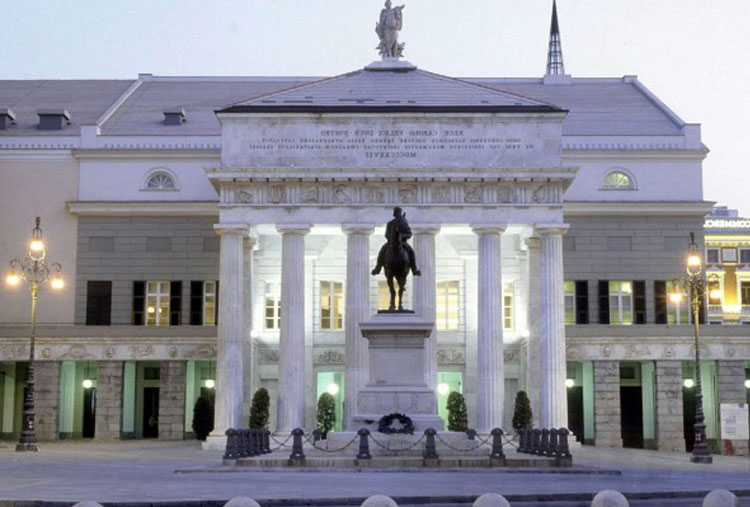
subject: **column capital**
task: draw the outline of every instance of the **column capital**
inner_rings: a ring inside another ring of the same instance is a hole
[[[373,233],[375,228],[375,224],[365,224],[345,223],[341,225],[342,232],[347,235],[354,234],[369,235]]]
[[[279,233],[283,235],[288,234],[305,235],[309,233],[311,229],[311,224],[307,223],[283,223],[281,224],[276,224],[276,228]]]
[[[499,223],[475,223],[470,225],[473,232],[478,235],[496,234],[499,235],[503,233],[507,228],[507,224]]]
[[[534,230],[535,234],[540,235],[553,235],[557,234],[561,235],[565,235],[570,227],[569,224],[559,223],[539,223],[534,225]]]
[[[539,249],[541,246],[541,242],[540,238],[533,236],[532,236],[525,239],[525,243],[528,249]]]
[[[427,223],[418,223],[414,224],[411,224],[411,227],[413,234],[423,234],[436,235],[440,232],[441,228],[441,224]]]
[[[246,237],[249,237],[250,232],[250,228],[249,224],[245,223],[221,223],[217,224],[214,224],[214,228],[215,232],[219,235],[238,235]]]

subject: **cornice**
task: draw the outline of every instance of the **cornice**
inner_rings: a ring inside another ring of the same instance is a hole
[[[715,203],[708,201],[615,201],[611,202],[605,201],[566,201],[563,207],[565,216],[619,215],[626,215],[630,216],[641,215],[697,216],[702,217],[709,213]]]
[[[218,202],[210,201],[177,201],[173,202],[155,201],[74,201],[66,203],[70,213],[81,216],[88,216],[149,215],[172,216],[219,216]]]

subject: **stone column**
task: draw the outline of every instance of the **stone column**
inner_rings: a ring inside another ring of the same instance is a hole
[[[540,256],[540,240],[536,237],[531,237],[526,240],[528,251],[527,260],[528,268],[527,289],[528,293],[527,302],[527,314],[529,335],[527,341],[527,392],[532,410],[534,427],[540,427],[540,389],[541,375],[539,351],[540,318],[541,300]]]
[[[252,309],[253,303],[253,253],[257,243],[257,237],[253,236],[248,236],[243,243],[243,305],[244,325],[242,346],[243,348],[243,364],[244,368],[243,389],[243,412],[242,421],[249,421],[249,416],[252,398],[255,386],[254,382],[255,366],[253,354],[254,350],[252,333],[253,325],[253,313]]]
[[[97,366],[97,403],[95,415],[95,440],[112,440],[121,438],[122,401],[123,385],[123,361],[98,361]]]
[[[620,387],[619,361],[594,361],[594,408],[595,446],[622,447]]]
[[[37,361],[35,363],[35,390],[34,394],[35,402],[35,412],[36,434],[38,439],[42,441],[57,440],[58,436],[57,418],[59,403],[59,387],[60,365],[59,361]]]
[[[656,429],[657,449],[661,451],[680,452],[685,452],[686,448],[684,435],[683,416],[682,369],[682,361],[656,361],[655,387],[656,393]]]
[[[478,275],[477,376],[477,431],[486,432],[501,426],[503,421],[504,387],[503,325],[501,246],[501,235],[505,229],[505,225],[485,224],[476,224],[471,227],[478,237]]]
[[[413,304],[416,313],[434,322],[436,318],[436,271],[435,236],[440,232],[440,226],[436,224],[412,224],[413,242],[417,266],[423,275],[413,278],[414,289]],[[434,391],[437,383],[437,337],[434,327],[430,337],[425,342],[425,380],[428,387]]]
[[[304,237],[310,230],[310,224],[283,224],[276,227],[282,236],[281,317],[278,392],[278,405],[277,432],[287,433],[296,428],[304,428],[305,400],[305,278]]]
[[[564,277],[562,243],[562,237],[569,227],[565,224],[536,224],[536,233],[541,237],[540,258],[541,289],[539,359],[541,373],[540,386],[540,424],[542,428],[568,428],[567,408],[567,390],[565,384],[567,374],[564,317]]]
[[[214,428],[211,437],[224,438],[225,431],[230,428],[241,428],[246,426],[242,420],[243,400],[243,343],[244,339],[243,292],[243,242],[248,233],[248,226],[244,224],[218,224],[213,227],[221,237],[220,250],[219,317],[217,335],[216,388]]]
[[[186,361],[162,361],[160,371],[159,413],[158,424],[159,440],[182,440],[185,436],[185,411]]]
[[[352,423],[352,416],[357,412],[357,395],[360,389],[365,386],[368,379],[368,343],[361,333],[359,323],[369,318],[369,311],[370,293],[369,289],[370,279],[369,255],[370,237],[374,230],[374,225],[365,225],[343,224],[342,229],[347,236],[347,271],[345,301],[345,321],[346,345],[345,358],[346,362],[345,379],[344,428],[352,431],[356,429]]]
[[[732,404],[747,403],[745,383],[745,361],[739,360],[719,360],[717,363],[718,390],[719,404],[724,403]],[[734,455],[742,455],[747,456],[749,453],[748,440],[731,440],[732,447]],[[727,450],[723,443],[720,445],[722,454],[727,454]]]

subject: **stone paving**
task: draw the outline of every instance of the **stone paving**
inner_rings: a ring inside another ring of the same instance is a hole
[[[222,500],[242,495],[259,499],[354,499],[376,494],[385,494],[396,497],[439,497],[476,496],[492,490],[507,496],[536,494],[541,495],[592,494],[602,489],[612,488],[627,492],[664,492],[705,491],[722,487],[743,493],[740,505],[750,505],[750,460],[746,457],[715,456],[714,465],[693,465],[687,454],[638,450],[585,447],[576,451],[574,469],[556,471],[415,469],[383,470],[282,469],[264,470],[224,467],[220,465],[221,453],[217,451],[201,451],[197,442],[132,441],[105,443],[67,441],[41,444],[42,451],[37,454],[15,453],[11,443],[0,443],[0,500],[52,500],[73,502],[88,499],[104,502]],[[689,502],[665,500],[652,505],[693,505]]]

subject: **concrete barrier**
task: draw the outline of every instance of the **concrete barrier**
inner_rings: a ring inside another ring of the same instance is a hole
[[[591,507],[629,507],[629,502],[623,494],[615,490],[604,490],[597,493],[591,503]]]
[[[376,495],[368,498],[362,503],[361,507],[398,507],[398,504],[394,500],[387,496],[381,495]]]
[[[703,507],[735,507],[739,506],[737,497],[730,491],[720,489],[718,490],[714,490],[707,494],[702,503]]]
[[[236,497],[229,500],[223,507],[261,507],[258,503],[252,499],[247,497]]]
[[[472,507],[510,507],[509,503],[503,496],[496,493],[486,493],[475,500]]]

